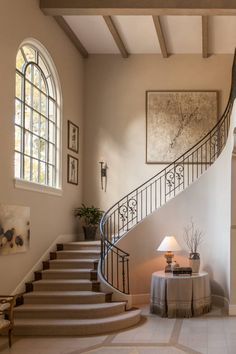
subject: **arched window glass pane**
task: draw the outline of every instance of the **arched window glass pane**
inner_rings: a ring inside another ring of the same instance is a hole
[[[20,179],[58,188],[58,166],[57,166],[59,146],[58,131],[60,127],[59,123],[58,110],[59,106],[56,93],[55,85],[55,81],[45,58],[37,48],[31,45],[23,45],[18,51],[16,59],[16,80],[15,103],[15,177]]]

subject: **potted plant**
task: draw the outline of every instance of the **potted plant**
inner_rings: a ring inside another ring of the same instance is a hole
[[[78,217],[82,220],[83,224],[83,228],[85,240],[94,240],[95,238],[98,225],[102,217],[103,213],[103,211],[98,208],[93,206],[93,205],[90,207],[86,207],[83,203],[82,206],[78,208],[75,209],[74,212],[75,217]]]
[[[201,244],[203,235],[201,231],[198,229],[196,229],[193,220],[191,220],[191,222],[188,226],[184,228],[184,239],[186,244],[189,249],[190,252],[189,257],[189,265],[192,269],[193,274],[194,273],[198,273],[199,272],[200,264],[200,255],[198,251],[199,245]]]

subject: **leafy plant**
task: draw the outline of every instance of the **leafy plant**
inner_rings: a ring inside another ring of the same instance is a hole
[[[203,233],[198,229],[196,229],[194,223],[192,219],[190,223],[187,227],[184,228],[184,240],[186,244],[189,249],[190,253],[197,253],[198,251],[199,246],[202,242],[203,238]]]
[[[98,225],[102,217],[103,213],[103,211],[98,208],[93,206],[93,205],[90,207],[86,207],[85,204],[82,204],[82,206],[74,210],[74,214],[77,218],[78,217],[83,220],[84,224],[87,226],[92,226]]]

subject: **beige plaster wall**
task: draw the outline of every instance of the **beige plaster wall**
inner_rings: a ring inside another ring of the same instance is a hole
[[[85,62],[85,126],[84,147],[85,151],[84,168],[84,174],[86,181],[84,188],[84,202],[93,203],[106,209],[127,193],[163,168],[163,165],[149,165],[145,163],[145,146],[146,142],[145,131],[146,118],[145,109],[145,90],[219,90],[219,109],[221,113],[227,102],[230,87],[231,75],[232,55],[214,55],[205,60],[199,55],[174,55],[165,60],[159,55],[134,55],[125,60],[118,55],[93,55]],[[100,189],[99,162],[102,157],[108,164],[108,178],[107,193]]]
[[[75,224],[72,212],[73,207],[78,205],[81,201],[82,185],[82,170],[80,169],[78,187],[66,183],[67,147],[67,123],[68,119],[80,126],[80,166],[82,166],[82,134],[83,128],[82,124],[83,112],[83,62],[77,51],[53,19],[45,16],[39,9],[37,0],[1,0],[0,19],[0,41],[1,53],[0,76],[0,203],[28,206],[31,208],[31,242],[29,252],[15,255],[0,257],[0,293],[10,293],[28,272],[48,247],[59,234],[73,233]],[[14,155],[14,105],[15,83],[15,61],[17,50],[22,41],[29,37],[37,39],[46,47],[54,62],[59,75],[62,89],[63,107],[62,172],[63,197],[58,197],[40,193],[15,189],[13,181],[14,175],[13,159]]]
[[[123,196],[163,168],[163,165],[146,165],[145,160],[145,146],[146,142],[145,131],[145,90],[219,90],[219,113],[223,112],[227,102],[231,83],[231,69],[233,57],[229,55],[222,55],[212,56],[207,59],[202,59],[200,55],[175,55],[165,60],[157,55],[140,55],[132,56],[126,60],[114,55],[106,56],[93,56],[89,58],[85,65],[85,143],[84,176],[86,176],[86,184],[84,190],[84,202],[93,203],[106,209]],[[150,292],[150,279],[152,271],[164,268],[164,257],[156,252],[156,248],[165,234],[175,234],[182,247],[186,249],[183,240],[183,229],[193,217],[198,227],[203,230],[205,236],[204,243],[201,248],[202,268],[210,273],[213,293],[220,296],[229,297],[230,289],[230,182],[231,167],[230,163],[232,147],[229,143],[227,152],[217,161],[215,166],[198,181],[175,199],[134,228],[129,235],[120,241],[120,247],[130,253],[131,287],[131,294],[142,294]],[[108,183],[106,193],[100,189],[99,164],[101,157],[108,163]],[[187,264],[187,252],[182,252],[176,257],[183,266]]]
[[[229,299],[230,293],[230,238],[231,216],[231,164],[232,142],[232,131],[226,147],[220,156],[216,161],[196,182],[143,221],[118,243],[118,247],[127,251],[130,255],[130,265],[131,293],[134,294],[150,293],[151,276],[152,272],[163,269],[165,265],[165,259],[163,253],[155,251],[165,235],[174,235],[181,247],[182,251],[175,253],[175,258],[181,266],[188,266],[188,249],[185,244],[183,236],[185,227],[190,224],[192,218],[196,227],[203,232],[203,241],[199,248],[201,260],[201,265],[200,269],[208,272],[210,277],[212,293]],[[135,281],[138,276],[139,282]],[[236,108],[233,113],[236,114]]]

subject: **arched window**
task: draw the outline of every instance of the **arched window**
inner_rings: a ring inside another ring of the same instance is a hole
[[[55,75],[53,71],[53,64],[49,56],[43,48],[38,49],[38,45],[26,43],[22,45],[18,51],[16,59],[16,82],[15,105],[15,178],[22,180],[60,189],[60,160],[59,156],[60,146],[60,93]]]

